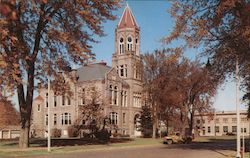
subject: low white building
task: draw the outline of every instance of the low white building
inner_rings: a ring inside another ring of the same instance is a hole
[[[236,134],[237,130],[237,119],[236,112],[234,111],[221,111],[219,112],[209,113],[205,113],[200,115],[196,115],[195,117],[194,128],[197,135],[202,136],[217,136],[228,135],[232,135]],[[240,114],[240,118],[241,118],[240,122],[241,128],[241,134],[248,135],[249,135],[250,131],[249,132],[250,122],[248,118],[247,120],[247,111],[241,111]]]

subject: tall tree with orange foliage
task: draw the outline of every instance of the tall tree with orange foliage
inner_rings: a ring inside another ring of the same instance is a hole
[[[203,54],[210,59],[214,71],[213,75],[217,75],[218,79],[224,80],[226,76],[234,74],[235,70],[236,60],[238,58],[240,70],[240,74],[243,80],[242,84],[246,91],[243,99],[246,99],[250,108],[250,72],[250,44],[250,1],[246,0],[209,0],[205,1],[195,0],[179,0],[173,2],[170,12],[175,20],[173,31],[162,40],[167,44],[177,39],[184,39],[185,47],[192,47],[196,48],[200,46],[204,46]]]
[[[187,134],[191,135],[192,134],[194,115],[202,112],[206,112],[211,110],[211,101],[216,93],[217,87],[219,83],[217,79],[212,75],[211,76],[210,68],[201,63],[197,60],[193,61],[188,60],[187,58],[183,57],[181,49],[167,49],[165,50],[158,50],[151,54],[145,54],[144,57],[145,81],[145,90],[148,99],[146,103],[150,106],[153,122],[153,137],[155,137],[156,129],[159,128],[159,121],[164,121],[168,125],[172,122],[178,122],[181,126],[177,127],[179,131],[183,134],[185,134],[185,129],[187,125],[189,130]],[[179,116],[178,120],[176,120],[176,116]]]
[[[21,0],[0,0],[0,35],[1,33],[0,54],[1,59],[0,66],[0,85],[2,89],[8,87],[9,90],[17,90],[21,120],[21,129],[19,143],[20,148],[27,148],[29,145],[29,134],[31,111],[32,106],[33,94],[35,87],[34,83],[35,79],[46,81],[48,77],[58,77],[57,72],[60,71],[67,73],[68,66],[72,63],[80,64],[86,62],[95,56],[91,51],[91,42],[97,42],[93,39],[94,35],[104,36],[102,25],[106,20],[112,20],[116,18],[112,13],[118,6],[118,0],[86,0],[64,1],[30,0],[31,1]]]

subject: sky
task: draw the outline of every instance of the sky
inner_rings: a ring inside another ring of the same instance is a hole
[[[168,1],[160,0],[151,1],[149,0],[129,0],[128,3],[140,27],[141,43],[141,53],[152,52],[153,50],[166,47],[159,40],[170,33],[174,25],[174,21],[168,11],[171,5]],[[93,51],[96,55],[97,61],[104,60],[110,65],[112,61],[112,55],[114,51],[114,45],[115,29],[118,24],[124,8],[126,4],[114,13],[117,17],[116,21],[109,21],[104,24],[104,29],[106,36],[96,39],[100,42],[93,45]],[[235,102],[235,84],[233,79],[228,79],[229,81],[221,86],[218,90],[217,94],[214,101],[214,109],[222,111],[232,111],[236,109]],[[184,55],[191,59],[195,59],[195,57],[199,52],[199,50],[194,50],[190,51],[184,52]],[[246,109],[242,103],[241,109]],[[174,42],[173,46],[176,44]]]
[[[168,11],[171,5],[167,0],[129,0],[128,3],[140,27],[141,43],[141,55],[147,52],[151,52],[156,49],[160,49],[166,47],[166,45],[163,45],[160,41],[161,38],[169,34],[172,29],[174,25],[174,21],[171,17]],[[96,40],[100,42],[93,44],[92,52],[96,54],[97,62],[102,60],[108,63],[108,65],[111,65],[112,59],[112,55],[114,52],[114,45],[115,29],[118,23],[123,11],[126,4],[124,3],[123,7],[122,7],[113,13],[117,15],[117,19],[113,21],[108,21],[102,25],[106,36],[102,37],[95,37]],[[215,98],[214,105],[213,105],[216,110],[225,111],[230,111],[235,110],[235,85],[232,79],[228,79],[230,81],[221,86]],[[195,59],[195,55],[199,54],[199,50],[191,50],[184,52],[184,55],[191,59]],[[245,105],[241,105],[241,109],[245,109]],[[174,46],[179,43],[173,43],[170,47]],[[16,97],[14,97],[15,103],[17,107]]]

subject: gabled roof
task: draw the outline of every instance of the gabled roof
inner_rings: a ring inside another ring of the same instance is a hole
[[[106,65],[105,63],[96,63],[94,64],[90,64],[82,67],[78,69],[77,70],[78,82],[84,81],[95,80],[103,79],[105,78],[105,74],[111,69],[111,67]]]
[[[117,26],[118,30],[120,28],[139,28],[139,26],[136,21],[134,16],[129,6],[128,7],[128,3],[124,10],[121,18],[120,19],[119,23],[118,24],[118,28]]]

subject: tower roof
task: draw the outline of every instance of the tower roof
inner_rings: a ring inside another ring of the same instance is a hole
[[[124,10],[121,18],[120,19],[119,24],[118,22],[118,27],[116,28],[139,28],[139,26],[136,21],[134,16],[129,6],[128,7],[128,3]]]

